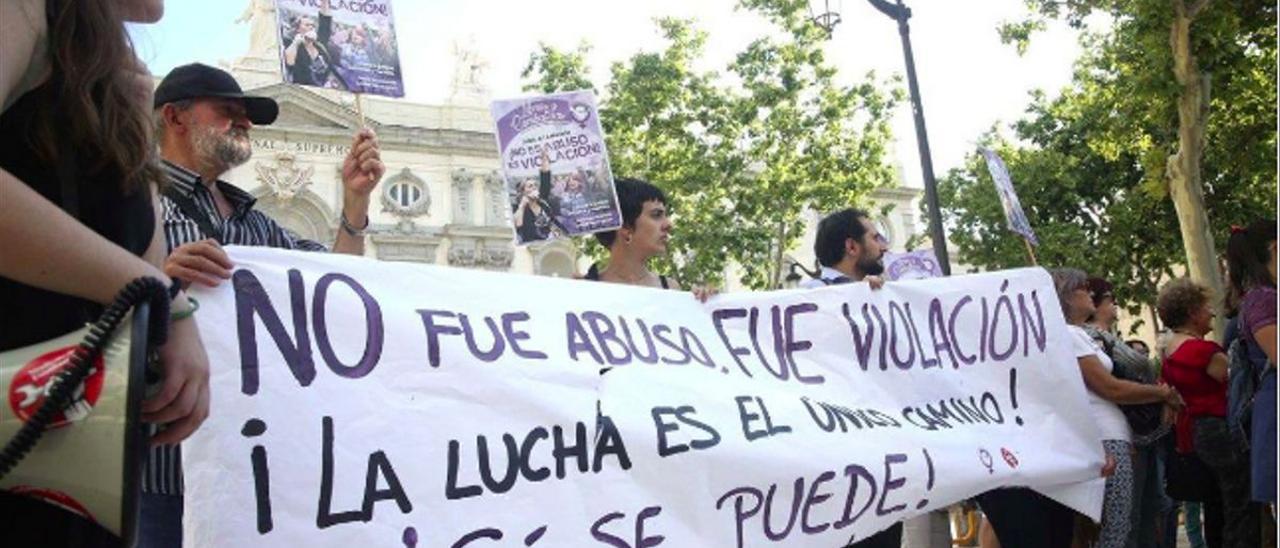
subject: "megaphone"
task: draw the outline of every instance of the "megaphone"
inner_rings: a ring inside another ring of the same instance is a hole
[[[104,351],[91,361],[88,377],[72,389],[70,405],[52,416],[43,434],[8,473],[0,472],[0,490],[41,500],[88,519],[121,538],[126,546],[133,546],[138,521],[139,475],[145,440],[139,416],[144,390],[144,375],[147,359],[148,303],[140,303],[111,336],[100,342]],[[82,341],[94,340],[91,326],[42,343],[0,353],[0,390],[4,390],[0,412],[0,444],[12,445],[12,441],[50,395],[55,379],[69,367],[70,357]]]

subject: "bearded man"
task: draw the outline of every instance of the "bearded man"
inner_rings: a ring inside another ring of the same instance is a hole
[[[186,285],[194,282],[214,287],[230,277],[233,266],[221,245],[244,245],[326,252],[324,244],[300,238],[254,207],[255,197],[219,177],[247,161],[253,153],[249,133],[253,126],[272,124],[280,111],[274,99],[245,95],[233,77],[225,71],[198,63],[176,67],[162,81],[154,93],[155,121],[163,167],[168,176],[168,185],[161,199],[164,230],[169,251],[164,273]],[[182,488],[179,446],[152,446],[143,476],[139,546],[178,546],[181,542]],[[376,137],[366,128],[357,132],[341,169],[344,198],[334,252],[363,255],[371,192],[385,171]],[[195,406],[198,390],[179,389],[178,400]]]
[[[847,208],[828,214],[819,222],[814,241],[814,254],[821,266],[818,276],[801,282],[800,286],[804,288],[814,288],[832,285],[866,282],[874,290],[881,288],[885,281],[880,277],[884,270],[883,258],[888,248],[887,239],[880,233],[867,212],[861,209]],[[849,548],[900,548],[903,534],[903,522],[899,522],[869,537],[848,544]]]
[[[847,208],[829,214],[819,222],[814,243],[814,253],[822,267],[817,277],[801,282],[800,287],[809,288],[867,281],[874,290],[880,288],[884,282],[881,276],[884,270],[883,258],[888,248],[888,242],[879,232],[866,211],[852,208]]]

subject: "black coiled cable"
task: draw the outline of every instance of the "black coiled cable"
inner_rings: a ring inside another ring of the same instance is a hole
[[[75,389],[85,380],[91,369],[91,364],[102,352],[125,315],[138,304],[145,301],[150,304],[147,344],[151,349],[161,345],[166,341],[169,322],[169,296],[165,285],[156,278],[140,277],[132,281],[123,288],[90,328],[89,332],[79,344],[69,359],[70,366],[63,369],[53,381],[53,385],[40,407],[0,451],[0,479],[4,478],[30,451],[43,435],[48,424],[56,413],[63,411],[68,407]]]

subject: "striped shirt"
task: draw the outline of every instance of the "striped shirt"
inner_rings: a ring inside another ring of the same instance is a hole
[[[184,244],[214,237],[224,245],[247,245],[321,252],[329,251],[327,247],[317,242],[300,238],[264,213],[253,209],[256,199],[250,194],[222,180],[215,183],[232,208],[231,214],[224,219],[218,212],[213,196],[198,174],[164,160],[163,165],[171,190],[188,198],[198,212],[205,216],[218,235],[203,234],[199,223],[185,214],[180,206],[167,196],[161,196],[163,227],[167,242],[168,252]],[[142,491],[148,493],[174,495],[182,495],[182,473],[180,463],[180,445],[151,446],[142,479]],[[149,427],[154,435],[154,427]]]

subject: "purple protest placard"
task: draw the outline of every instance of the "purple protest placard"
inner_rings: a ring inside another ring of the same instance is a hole
[[[494,101],[491,106],[504,181],[512,212],[512,222],[517,244],[556,239],[616,229],[621,226],[621,216],[594,94],[589,91],[575,91],[542,96]]]
[[[1006,166],[1000,157],[990,149],[983,148],[979,150],[983,155],[996,187],[1010,230],[1021,235],[1032,245],[1038,245],[1038,241],[1030,224],[1021,206]]]
[[[404,90],[392,11],[391,0],[276,0],[277,26],[279,30],[282,71],[286,83],[328,88],[393,97],[404,97]]]
[[[903,253],[886,253],[883,260],[886,278],[891,281],[924,279],[942,277],[943,273],[934,253],[928,249],[924,249]]]

